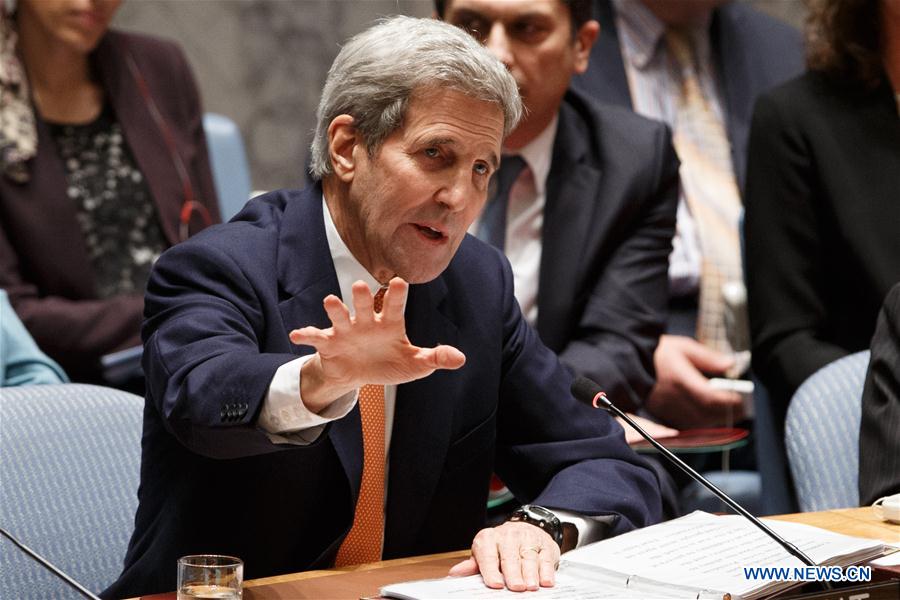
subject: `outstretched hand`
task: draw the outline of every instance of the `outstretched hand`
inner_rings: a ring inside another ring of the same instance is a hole
[[[301,396],[305,405],[314,412],[319,412],[340,396],[365,384],[401,384],[428,376],[438,369],[458,369],[465,364],[465,355],[453,346],[439,345],[433,348],[423,348],[412,345],[406,335],[404,313],[409,284],[396,276],[389,282],[380,314],[374,311],[374,297],[365,283],[358,280],[352,287],[354,316],[338,297],[330,295],[322,302],[332,324],[330,328],[305,327],[291,331],[290,338],[293,343],[313,346],[318,352],[301,368]]]

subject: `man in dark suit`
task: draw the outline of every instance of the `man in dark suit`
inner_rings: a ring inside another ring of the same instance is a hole
[[[672,29],[686,32],[693,41],[693,58],[701,85],[721,122],[730,148],[732,179],[739,189],[743,184],[746,166],[746,147],[752,109],[758,94],[802,71],[802,43],[798,31],[741,3],[718,0],[695,0],[675,2],[664,0],[626,1],[594,0],[594,16],[599,21],[602,34],[592,49],[589,68],[575,80],[575,86],[599,101],[631,108],[639,113],[668,122],[678,134],[680,129],[671,66],[673,59],[667,36]],[[662,421],[678,427],[719,425],[729,417],[740,417],[740,397],[734,392],[712,389],[707,378],[741,373],[748,360],[726,347],[702,344],[696,340],[699,295],[701,282],[703,224],[682,200],[678,210],[678,222],[670,269],[670,322],[654,356],[658,381],[645,408]]]
[[[517,178],[505,206],[503,243],[499,244],[512,263],[517,298],[526,317],[544,341],[572,371],[600,382],[616,403],[633,410],[642,405],[654,383],[652,356],[665,322],[668,256],[673,235],[678,185],[678,165],[666,127],[621,108],[598,105],[581,93],[568,89],[572,75],[584,72],[600,25],[590,18],[591,0],[556,0],[548,3],[531,0],[448,0],[435,3],[439,17],[472,33],[507,66],[519,85],[526,111],[522,121],[504,143],[505,161],[521,156],[527,166]],[[479,225],[492,215],[489,204]]]
[[[884,496],[900,493],[900,282],[889,291],[883,306],[871,345],[871,356],[863,394],[859,446],[859,497],[861,505],[867,505]]]
[[[515,126],[521,110],[515,83],[500,63],[463,32],[436,21],[396,17],[360,34],[344,46],[328,75],[319,109],[312,167],[321,183],[300,192],[274,192],[250,203],[233,221],[174,248],[159,260],[148,287],[144,364],[148,382],[139,509],[123,575],[104,595],[121,597],[171,589],[174,584],[177,556],[210,551],[243,557],[248,578],[472,546],[474,556],[453,568],[452,574],[482,573],[487,586],[524,590],[552,584],[560,550],[659,519],[659,485],[651,470],[626,446],[620,429],[607,416],[578,405],[567,389],[571,378],[525,322],[512,293],[512,274],[503,256],[465,233],[485,202],[489,179],[499,163],[501,140]],[[527,507],[499,527],[483,529],[489,480],[495,469]]]

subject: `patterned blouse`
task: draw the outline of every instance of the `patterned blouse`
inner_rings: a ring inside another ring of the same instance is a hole
[[[143,294],[151,266],[168,245],[161,228],[159,217],[148,186],[126,142],[120,125],[107,104],[94,122],[77,125],[48,123],[65,168],[67,179],[67,195],[75,204],[87,251],[93,267],[98,297],[103,299],[122,294]]]

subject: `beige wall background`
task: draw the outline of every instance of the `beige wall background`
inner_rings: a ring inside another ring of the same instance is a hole
[[[128,0],[116,16],[115,26],[174,39],[181,44],[192,66],[200,87],[205,110],[226,115],[239,124],[246,146],[254,188],[266,190],[300,185],[303,179],[303,166],[307,156],[319,93],[329,67],[344,40],[362,30],[377,18],[399,13],[425,17],[432,13],[432,0]],[[801,25],[806,10],[801,0],[742,0],[797,26]]]

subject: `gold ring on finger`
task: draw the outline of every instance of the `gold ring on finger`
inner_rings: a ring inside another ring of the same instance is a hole
[[[536,554],[540,554],[542,548],[538,547],[526,547],[524,548],[520,548],[520,557],[524,559],[526,557],[524,553],[527,552],[533,552]]]

